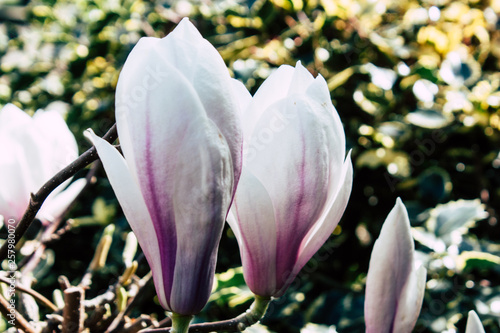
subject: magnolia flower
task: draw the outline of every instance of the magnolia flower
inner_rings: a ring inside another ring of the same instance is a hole
[[[466,332],[464,333],[485,333],[484,327],[483,326],[476,312],[472,310],[468,312],[468,318],[466,328]]]
[[[298,62],[295,68],[285,65],[276,70],[262,85],[253,98],[243,89],[238,89],[241,105],[249,104],[242,114],[242,120],[245,142],[244,166],[228,221],[238,240],[246,283],[255,295],[264,297],[281,296],[301,269],[326,241],[337,225],[346,207],[352,186],[352,167],[350,156],[345,157],[345,134],[339,117],[332,104],[327,84],[322,75],[315,78]]]
[[[43,184],[71,162],[79,155],[75,139],[61,116],[56,111],[37,111],[32,118],[13,104],[8,104],[0,110],[0,214],[5,219],[14,219],[17,225],[29,203],[31,193],[37,192]],[[76,181],[63,191],[69,182],[67,182],[56,188],[45,201],[37,216],[43,222],[49,222],[60,215],[82,190],[86,182],[82,179]]]
[[[129,55],[118,80],[116,96],[116,109],[117,127],[124,158],[110,144],[90,133],[114,191],[135,234],[152,270],[159,301],[164,308],[175,313],[188,316],[199,312],[205,305],[211,292],[218,246],[225,220],[241,170],[242,138],[237,112],[237,103],[232,91],[232,80],[221,57],[213,46],[204,39],[188,19],[184,20],[164,39],[142,38]]]
[[[405,206],[399,198],[383,225],[379,237],[376,241],[372,252],[366,282],[365,311],[366,333],[373,333],[391,332],[406,333],[411,332],[417,320],[422,304],[425,289],[426,277],[426,269],[422,266],[416,267],[414,263],[414,247],[408,215]]]

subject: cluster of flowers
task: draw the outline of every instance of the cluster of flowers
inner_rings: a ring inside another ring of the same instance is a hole
[[[188,20],[184,18],[173,32],[163,39],[142,38],[130,54],[121,72],[116,91],[116,118],[122,156],[117,149],[90,131],[85,134],[94,143],[114,191],[151,267],[158,297],[162,306],[177,315],[190,316],[200,312],[207,302],[212,288],[218,247],[225,221],[229,223],[239,244],[246,283],[256,296],[266,300],[283,295],[300,270],[332,234],[345,210],[351,191],[353,174],[350,154],[345,152],[345,134],[339,117],[332,103],[326,82],[322,76],[314,77],[299,63],[294,67],[282,65],[265,81],[253,97],[240,82],[231,78],[222,58]],[[58,113],[38,111],[32,119],[11,104],[0,112],[1,169],[0,214],[19,219],[29,200],[29,196],[62,166],[57,156],[76,157],[76,142]],[[415,325],[421,306],[425,288],[426,270],[414,264],[414,248],[406,209],[400,199],[387,218],[373,251],[367,278],[365,312],[367,332],[410,332]],[[82,188],[82,183],[74,183],[68,189],[52,194],[37,217],[48,221],[63,210]]]

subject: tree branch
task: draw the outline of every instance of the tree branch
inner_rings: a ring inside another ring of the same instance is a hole
[[[256,299],[249,309],[244,313],[232,319],[222,321],[190,325],[189,332],[242,332],[247,328],[257,323],[264,315],[270,302],[270,299],[263,298],[256,296]],[[172,328],[161,328],[159,329],[149,329],[140,331],[140,333],[170,333]]]
[[[31,194],[31,197],[29,205],[17,226],[14,235],[15,235],[14,239],[16,244],[24,234],[35,218],[44,201],[52,191],[65,181],[76,174],[79,171],[94,161],[98,159],[96,148],[93,146],[85,152],[79,157],[65,168],[59,172],[42,186],[36,194]],[[116,123],[110,129],[102,138],[110,143],[116,140],[117,136]],[[4,260],[7,256],[9,243],[5,242],[0,249],[0,262]]]
[[[64,220],[67,224],[69,220],[64,219],[64,218],[74,205],[78,198],[80,198],[83,192],[89,188],[93,184],[92,179],[100,166],[100,162],[95,162],[92,166],[86,176],[86,183],[84,187],[74,200],[56,220],[49,224],[41,234],[39,239],[38,246],[31,254],[23,258],[17,266],[18,270],[22,270],[24,275],[35,269],[39,262],[41,257],[44,253],[46,245],[58,238],[70,229],[71,225],[68,223],[64,229],[57,230]],[[26,265],[26,268],[22,268]]]
[[[84,309],[83,305],[84,295],[84,289],[80,287],[71,287],[64,290],[64,294],[65,306],[63,310],[63,318],[62,333],[79,333],[83,330],[84,316]]]

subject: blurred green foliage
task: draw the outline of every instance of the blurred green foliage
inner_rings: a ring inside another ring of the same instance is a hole
[[[234,77],[241,80],[253,93],[277,66],[301,61],[312,73],[323,75],[328,82],[333,101],[342,119],[355,166],[354,186],[349,205],[335,234],[303,270],[287,294],[274,302],[262,323],[268,327],[252,328],[257,332],[330,332],[332,324],[341,332],[364,332],[363,307],[364,284],[371,248],[396,197],[400,196],[409,209],[420,259],[428,268],[428,282],[424,305],[415,332],[464,332],[467,311],[474,309],[479,313],[487,332],[500,332],[500,230],[497,211],[500,207],[500,1],[402,0],[248,0],[164,1],[98,0],[12,0],[0,3],[0,105],[10,102],[31,113],[40,108],[56,108],[67,113],[67,122],[79,141],[82,151],[89,147],[81,133],[89,126],[102,135],[114,122],[114,91],[120,69],[130,51],[141,36],[165,36],[183,16],[189,16],[204,36],[218,48]],[[78,281],[90,261],[103,225],[112,222],[117,226],[107,266],[96,276],[89,296],[101,292],[123,269],[121,254],[128,227],[118,206],[104,173],[100,171],[98,181],[75,208],[71,216],[83,226],[74,228],[48,249],[54,258],[46,260],[35,288],[50,297],[60,273]],[[236,242],[227,228],[220,249],[216,290],[209,304],[197,320],[225,319],[238,314],[250,304],[250,293],[244,284]],[[136,314],[156,312],[159,319],[164,317],[161,308],[149,301],[155,295],[152,285]],[[144,276],[149,270],[144,260],[139,265],[138,276]]]

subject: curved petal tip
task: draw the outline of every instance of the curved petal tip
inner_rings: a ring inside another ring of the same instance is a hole
[[[471,310],[468,314],[468,318],[467,322],[466,331],[465,333],[485,333],[485,331],[480,319],[475,311]]]

